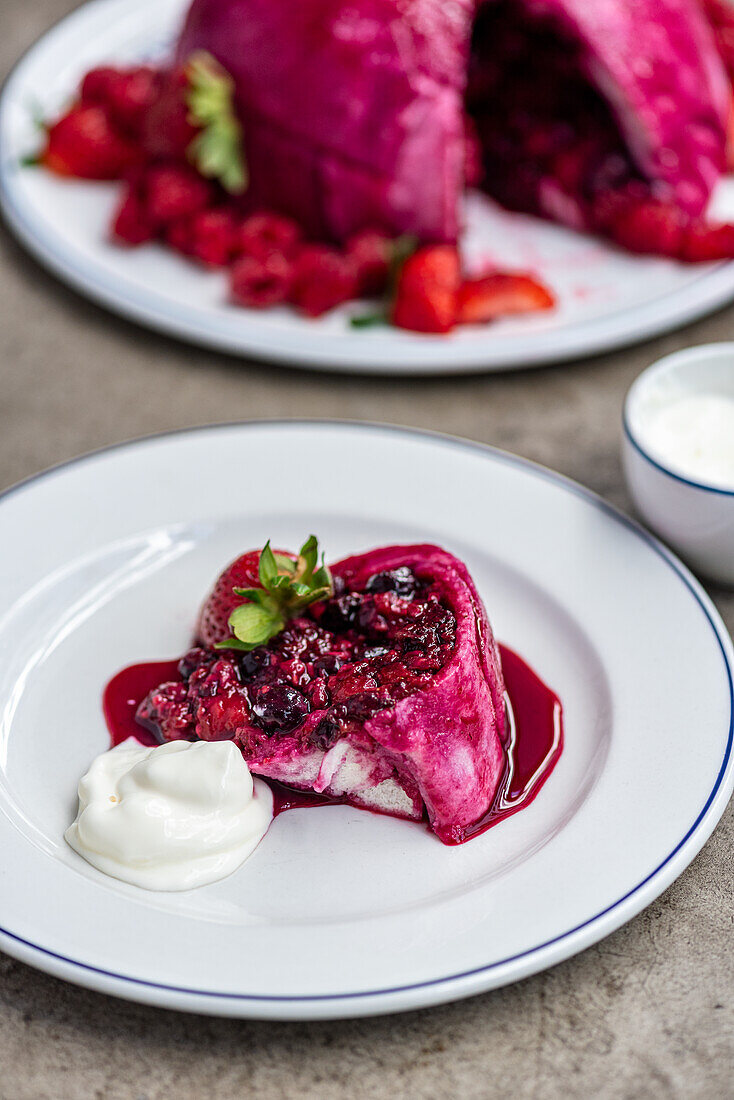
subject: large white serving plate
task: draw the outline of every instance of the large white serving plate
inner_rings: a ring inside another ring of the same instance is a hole
[[[397,1011],[469,995],[521,978],[580,951],[638,913],[685,869],[717,823],[732,789],[732,644],[710,601],[683,566],[642,529],[578,485],[511,455],[440,436],[378,426],[295,422],[220,426],[160,436],[99,452],[33,478],[0,498],[4,550],[0,586],[0,948],[62,978],[123,997],[191,1011],[271,1018],[333,1017]],[[314,530],[331,557],[399,541],[434,540],[467,560],[500,639],[520,652],[561,696],[567,739],[561,761],[532,805],[462,847],[444,847],[423,826],[341,807],[292,811],[278,818],[252,858],[231,878],[193,892],[156,895],[104,877],[65,845],[62,832],[74,815],[76,783],[93,756],[108,746],[99,700],[106,680],[126,663],[176,656],[188,645],[197,606],[217,573],[233,556],[272,537],[277,545],[295,545]]]
[[[39,146],[34,114],[53,117],[68,100],[83,73],[98,62],[127,62],[164,55],[179,26],[188,0],[91,0],[46,34],[25,56],[7,82],[0,105],[0,199],[9,225],[40,261],[82,293],[125,317],[185,340],[245,356],[328,370],[395,373],[442,373],[521,368],[599,352],[671,330],[734,298],[734,264],[690,265],[628,255],[594,239],[531,218],[504,213],[480,195],[472,195],[467,205],[466,255],[471,264],[490,259],[510,268],[536,271],[557,293],[560,306],[550,314],[459,330],[447,337],[418,336],[388,328],[354,330],[348,316],[366,307],[352,304],[314,322],[284,308],[260,313],[228,305],[224,274],[208,273],[155,244],[131,251],[115,247],[106,237],[118,186],[62,181],[41,170],[20,167],[22,158]],[[734,202],[724,188],[717,201],[720,213],[734,214]]]

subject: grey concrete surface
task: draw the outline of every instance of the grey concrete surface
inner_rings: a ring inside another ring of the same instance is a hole
[[[439,1100],[501,1096],[543,1100],[734,1097],[734,984],[732,856],[734,817],[731,806],[712,838],[687,872],[650,908],[610,938],[557,968],[511,987],[441,1008],[368,1021],[279,1025],[192,1017],[138,1006],[68,986],[0,954],[0,1100],[60,1100],[93,1097],[157,1100],[161,1098],[378,1098]],[[733,337],[734,307],[660,340],[601,358],[525,374],[428,381],[380,380],[326,376],[248,364],[178,344],[116,320],[61,287],[26,257],[5,231],[0,234],[0,487],[90,448],[163,429],[243,417],[326,416],[373,419],[443,430],[508,448],[580,480],[615,503],[627,508],[618,455],[620,410],[626,388],[645,365],[666,351],[698,342]],[[0,66],[3,73],[45,28],[75,5],[69,0],[3,0]],[[731,631],[734,626],[734,595],[711,591]]]

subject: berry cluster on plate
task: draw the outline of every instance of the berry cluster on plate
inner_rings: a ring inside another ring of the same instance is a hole
[[[734,258],[734,224],[710,222],[706,206],[730,159],[731,77],[734,55],[734,15],[721,0],[623,0],[593,5],[584,0],[457,0],[451,6],[435,0],[377,0],[371,17],[359,20],[342,0],[290,0],[282,5],[253,0],[193,0],[172,55],[162,67],[98,68],[87,74],[69,111],[48,128],[41,162],[55,172],[84,178],[124,180],[124,194],[111,226],[114,239],[129,246],[157,240],[204,266],[228,268],[231,301],[255,309],[288,303],[311,318],[359,297],[382,298],[377,308],[351,318],[356,326],[386,322],[415,331],[442,333],[463,324],[552,309],[554,297],[532,274],[488,269],[468,277],[460,252],[465,188],[476,186],[503,205],[604,236],[625,249],[691,262]]]
[[[71,109],[48,127],[40,162],[56,174],[79,178],[123,181],[124,191],[112,220],[111,236],[120,245],[137,246],[156,240],[209,268],[228,268],[231,301],[242,306],[263,309],[288,303],[309,317],[317,317],[346,302],[360,298],[382,299],[373,311],[353,317],[355,327],[384,322],[415,331],[448,332],[455,324],[488,322],[504,316],[553,308],[554,300],[548,289],[528,274],[490,270],[475,278],[465,278],[457,245],[420,246],[413,236],[393,237],[369,228],[351,234],[341,245],[308,239],[295,219],[269,209],[250,210],[247,201],[247,170],[242,151],[241,129],[232,106],[232,81],[211,56],[200,52],[171,72],[146,66],[127,68],[102,67],[86,73]]]

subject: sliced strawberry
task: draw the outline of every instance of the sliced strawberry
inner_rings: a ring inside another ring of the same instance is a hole
[[[209,266],[218,267],[227,266],[235,254],[237,241],[237,220],[233,212],[225,206],[201,211],[192,218],[192,252],[202,262]]]
[[[212,201],[213,189],[194,169],[186,165],[174,164],[164,164],[151,167],[146,174],[144,189],[147,212],[153,225],[165,226],[182,218],[190,217],[207,208]]]
[[[460,288],[458,298],[458,319],[460,323],[468,324],[488,322],[504,316],[551,309],[555,304],[554,297],[545,286],[526,275],[495,273],[481,278],[465,281]]]
[[[45,167],[58,174],[89,179],[118,179],[139,161],[139,153],[135,146],[115,130],[105,109],[99,106],[76,106],[48,129],[46,146],[40,158]]]
[[[333,248],[319,245],[310,245],[303,248],[294,261],[290,301],[310,317],[316,317],[357,296],[358,284],[354,267],[348,258]]]
[[[297,223],[291,219],[273,212],[259,211],[247,217],[241,226],[237,235],[237,252],[262,259],[274,251],[288,257],[293,257],[301,241],[301,230]]]
[[[98,104],[106,107],[114,124],[129,134],[137,136],[140,131],[144,115],[154,102],[158,93],[161,77],[159,72],[148,66],[140,66],[135,68],[121,69],[102,67],[92,70],[85,76],[81,86],[81,98],[83,104]]]
[[[460,279],[460,261],[457,247],[449,245],[438,245],[421,247],[406,260],[399,271],[391,319],[396,326],[414,331],[440,333],[448,332],[457,320],[457,298]]]
[[[155,235],[154,228],[150,221],[138,187],[134,184],[130,184],[126,189],[121,202],[113,219],[112,228],[112,235],[117,242],[133,246],[139,245],[151,240]]]
[[[235,303],[252,308],[269,308],[287,301],[291,290],[293,275],[293,267],[290,261],[280,253],[272,252],[265,257],[243,256],[235,262],[231,269],[230,284],[232,298]]]
[[[350,237],[346,243],[346,254],[354,266],[358,283],[359,292],[367,296],[376,296],[382,294],[387,289],[392,252],[392,241],[385,234],[372,230],[365,230]]]

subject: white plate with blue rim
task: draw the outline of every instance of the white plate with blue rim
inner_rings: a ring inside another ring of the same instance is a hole
[[[734,263],[684,265],[661,259],[631,256],[598,240],[532,218],[504,212],[478,193],[467,196],[465,255],[469,266],[488,260],[511,269],[533,271],[552,288],[559,302],[554,312],[461,329],[445,337],[416,335],[389,328],[354,329],[349,316],[365,312],[365,305],[354,303],[313,322],[286,308],[259,312],[229,305],[224,274],[207,272],[156,244],[126,251],[109,242],[107,230],[119,186],[60,180],[42,170],[21,166],[40,141],[33,116],[54,117],[69,101],[83,73],[99,63],[125,63],[164,58],[180,26],[188,0],[90,0],[47,33],[19,63],[5,85],[0,104],[0,199],[7,223],[38,260],[81,293],[126,318],[186,341],[238,355],[311,368],[352,372],[424,374],[519,369],[605,351],[669,331],[725,304],[734,297]],[[721,216],[734,215],[734,196],[726,182],[714,201]]]
[[[341,423],[279,422],[224,425],[153,437],[91,454],[33,478],[0,497],[5,554],[0,593],[0,949],[56,976],[111,994],[169,1008],[233,1016],[303,1019],[367,1015],[417,1008],[489,990],[551,966],[606,936],[649,904],[684,870],[713,830],[732,792],[732,643],[711,602],[684,566],[638,525],[579,486],[522,459],[472,443],[402,429]],[[565,750],[534,802],[463,846],[445,848],[424,826],[341,806],[291,811],[277,818],[252,857],[231,877],[197,890],[169,895],[141,890],[96,872],[62,838],[74,814],[77,779],[109,742],[100,704],[104,684],[123,665],[185,652],[200,600],[226,561],[269,538],[293,546],[312,529],[332,559],[386,543],[428,541],[441,544],[468,562],[499,638],[522,655],[561,698],[565,717]]]

